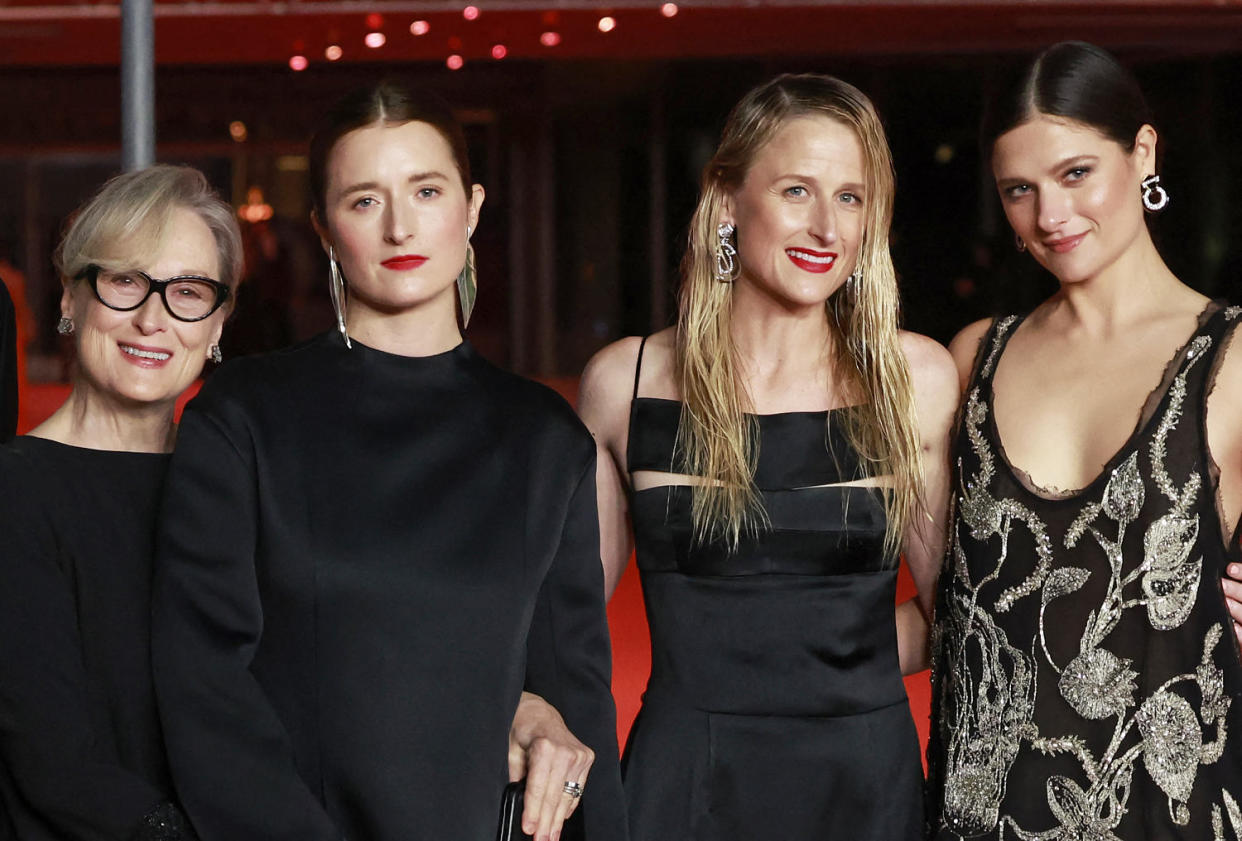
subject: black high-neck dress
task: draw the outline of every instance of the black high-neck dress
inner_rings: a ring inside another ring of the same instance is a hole
[[[423,359],[392,355],[328,333],[289,350],[233,361],[217,371],[185,411],[168,479],[155,576],[153,639],[156,684],[177,794],[206,841],[409,841],[494,839],[507,772],[507,733],[523,685],[547,698],[597,756],[579,811],[590,841],[625,838],[595,497],[593,441],[567,404],[551,390],[497,369],[466,345]]]
[[[7,819],[8,836],[27,841],[125,841],[184,837],[172,824],[176,819],[152,685],[149,642],[150,581],[156,512],[168,462],[168,455],[92,450],[23,435],[0,449],[0,802],[0,825]]]
[[[18,416],[18,401],[17,340],[14,304],[2,278],[0,278],[0,443],[7,441],[15,435]]]
[[[1007,343],[1022,321],[1016,316],[997,321],[984,339],[965,400],[955,447],[956,511],[938,601],[934,659],[933,735],[928,751],[930,836],[948,841],[970,838],[1054,841],[1238,841],[1242,836],[1242,669],[1220,582],[1228,561],[1239,557],[1236,535],[1226,546],[1216,504],[1218,477],[1206,445],[1205,408],[1217,365],[1242,309],[1211,304],[1193,334],[1172,360],[1159,387],[1150,397],[1133,434],[1088,487],[1061,495],[1039,488],[1008,462],[995,423],[992,380]]]
[[[735,553],[718,543],[696,544],[692,538],[690,486],[660,483],[631,494],[631,513],[652,648],[652,673],[624,754],[623,773],[634,841],[915,841],[922,831],[921,768],[918,741],[899,667],[894,614],[896,567],[882,552],[887,517],[877,488],[844,484],[868,479],[864,467],[841,433],[843,411],[756,415],[759,439],[755,481],[771,525],[757,535],[744,536]],[[629,472],[685,473],[676,443],[681,402],[637,396],[642,354],[630,416],[627,462]]]

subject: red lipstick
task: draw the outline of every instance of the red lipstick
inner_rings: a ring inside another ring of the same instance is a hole
[[[383,261],[381,265],[389,269],[397,271],[409,271],[417,268],[424,264],[428,258],[421,255],[400,255]]]
[[[835,261],[839,255],[837,253],[803,248],[789,248],[784,251],[791,261],[802,270],[814,273],[826,273],[835,265]]]

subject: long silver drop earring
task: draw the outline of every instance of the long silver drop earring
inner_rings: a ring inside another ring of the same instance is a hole
[[[718,241],[715,251],[715,264],[714,279],[723,283],[732,283],[736,278],[736,249],[731,240],[736,229],[731,223],[724,222],[718,225],[717,231]]]
[[[1156,212],[1162,210],[1169,202],[1169,193],[1160,185],[1160,175],[1154,174],[1141,181],[1142,199],[1145,209],[1150,212]]]
[[[330,246],[328,255],[329,259],[330,283],[329,288],[331,301],[336,317],[338,330],[344,341],[347,348],[352,349],[352,344],[348,335],[345,322],[346,306],[346,296],[344,280],[335,255],[334,247]]]
[[[472,231],[471,227],[467,225],[467,243],[465,263],[457,278],[457,286],[463,329],[467,326],[477,297],[477,276],[474,250],[470,238]]]
[[[1023,239],[1019,234],[1015,234],[1015,246],[1018,252],[1021,253],[1026,251],[1026,245]]]

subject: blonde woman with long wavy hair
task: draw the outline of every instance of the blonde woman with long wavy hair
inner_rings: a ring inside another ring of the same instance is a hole
[[[678,324],[647,338],[627,338],[600,351],[583,374],[580,412],[600,447],[598,490],[606,584],[614,588],[635,540],[652,638],[653,667],[641,713],[631,734],[623,766],[633,840],[674,838],[893,841],[921,836],[920,751],[900,675],[926,668],[927,619],[942,547],[947,488],[946,448],[958,390],[948,351],[930,339],[898,330],[897,284],[888,246],[895,176],[879,116],[863,93],[834,77],[780,76],[745,95],[729,116],[718,150],[705,169],[684,265]],[[920,594],[894,611],[896,567],[904,552]]]

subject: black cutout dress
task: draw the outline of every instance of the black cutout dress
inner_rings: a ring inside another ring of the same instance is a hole
[[[691,538],[690,486],[660,485],[632,493],[631,512],[652,647],[652,672],[622,760],[633,841],[757,841],[910,841],[922,832],[921,769],[918,742],[898,664],[894,611],[896,570],[884,557],[885,511],[876,488],[831,486],[866,478],[835,420],[842,411],[758,415],[759,453],[755,476],[772,528],[744,538],[735,554],[718,544],[695,544]],[[682,404],[638,395],[637,373],[626,456],[629,471],[685,472],[674,450]]]

